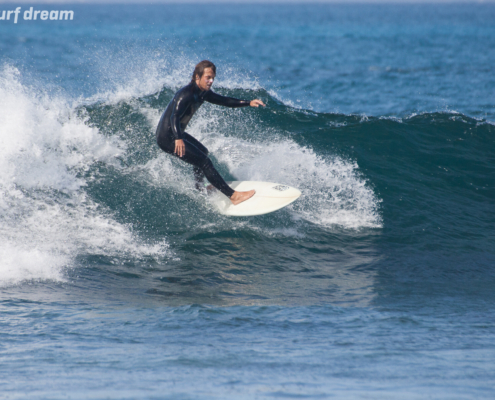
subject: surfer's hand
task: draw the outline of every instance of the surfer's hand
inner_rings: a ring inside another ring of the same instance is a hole
[[[184,142],[182,139],[177,139],[179,140],[175,140],[175,148],[174,152],[180,157],[181,157],[184,155],[185,155],[186,150]]]
[[[253,107],[265,106],[265,105],[261,100],[257,99],[250,101],[250,106]]]

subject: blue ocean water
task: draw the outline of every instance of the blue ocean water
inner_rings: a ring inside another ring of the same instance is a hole
[[[495,397],[495,204],[495,4],[375,5],[294,4],[260,5],[111,5],[35,4],[34,10],[73,10],[74,20],[22,20],[30,5],[23,5],[18,22],[0,19],[0,392],[3,399],[186,399],[321,398],[374,399],[395,398],[474,399]],[[268,215],[248,218],[227,218],[216,213],[206,197],[195,191],[191,168],[157,149],[154,133],[161,114],[177,89],[187,84],[195,64],[206,57],[218,67],[214,91],[241,99],[261,98],[268,106],[263,109],[226,109],[206,103],[193,118],[188,131],[208,146],[214,163],[227,179],[274,181],[298,187],[304,195],[289,207]],[[15,10],[16,4],[2,4],[0,10]]]

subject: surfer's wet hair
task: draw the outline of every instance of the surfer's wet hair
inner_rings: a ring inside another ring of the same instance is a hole
[[[197,76],[201,79],[203,75],[206,68],[211,68],[215,74],[216,76],[216,67],[211,61],[207,60],[203,60],[196,65],[192,76],[192,81],[195,81],[197,78]]]

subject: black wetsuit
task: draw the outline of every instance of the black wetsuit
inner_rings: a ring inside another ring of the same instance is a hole
[[[249,106],[251,102],[222,96],[217,94],[210,90],[206,91],[202,91],[193,80],[192,82],[178,91],[167,107],[162,116],[158,125],[156,133],[157,137],[157,142],[161,149],[168,153],[175,155],[175,140],[183,139],[185,146],[185,154],[180,158],[194,166],[194,174],[199,188],[205,176],[212,185],[230,198],[234,192],[216,170],[208,156],[208,149],[185,131],[187,125],[194,114],[205,101],[215,104],[234,108]]]

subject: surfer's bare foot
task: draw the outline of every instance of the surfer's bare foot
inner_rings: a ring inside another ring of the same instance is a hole
[[[255,193],[255,189],[250,191],[242,192],[235,191],[233,195],[230,198],[231,202],[235,205],[237,205],[247,200],[252,197]]]

